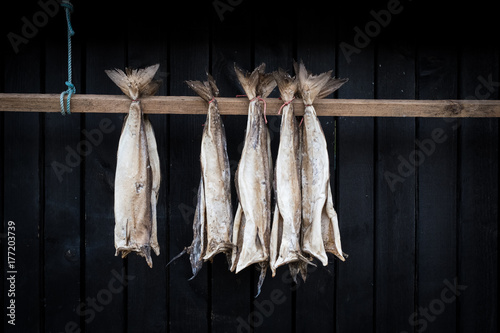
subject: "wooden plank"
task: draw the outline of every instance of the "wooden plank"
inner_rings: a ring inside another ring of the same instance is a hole
[[[318,116],[375,117],[448,117],[453,118],[480,117],[493,118],[500,117],[500,100],[423,100],[401,99],[323,99],[315,102],[315,106]],[[206,114],[206,103],[200,98],[196,96],[155,96],[142,99],[144,112],[148,114]],[[40,94],[0,93],[0,111],[25,112],[60,112],[59,94]],[[129,100],[126,96],[114,95],[76,94],[71,98],[71,112],[76,113],[128,113]],[[241,98],[222,97],[218,98],[221,114],[226,115],[246,115],[248,111],[248,99]],[[276,115],[282,103],[278,98],[265,98],[268,116]],[[301,99],[296,99],[292,102],[298,116],[303,114],[304,107]]]
[[[4,126],[2,130],[4,149],[2,160],[4,167],[3,199],[4,214],[3,219],[4,229],[8,236],[8,231],[14,232],[14,238],[2,238],[2,256],[4,256],[4,263],[8,263],[7,252],[16,252],[9,257],[15,258],[14,267],[3,266],[2,292],[4,293],[4,302],[2,312],[4,327],[3,332],[30,332],[43,331],[43,276],[41,238],[43,231],[38,228],[43,226],[42,209],[43,199],[42,191],[43,153],[40,115],[25,113],[10,113],[4,115]],[[4,85],[6,92],[38,93],[41,88],[41,40],[31,40],[29,44],[16,54],[10,49],[6,50],[5,58]],[[15,303],[15,325],[7,323],[11,319],[5,315],[11,311],[6,309],[13,299]],[[15,230],[8,229],[8,221],[15,222]],[[15,242],[14,248],[8,249],[8,240]],[[8,279],[13,276],[15,281],[13,290]]]
[[[87,132],[101,132],[102,140],[82,161],[85,195],[84,199],[85,215],[84,235],[85,249],[85,263],[84,267],[85,277],[85,299],[80,300],[85,304],[83,317],[85,321],[83,329],[87,332],[98,331],[108,331],[123,332],[127,326],[126,306],[127,296],[127,284],[137,278],[128,274],[125,260],[115,255],[114,238],[114,179],[116,167],[116,154],[124,115],[114,114],[86,114],[82,124]],[[84,91],[91,94],[104,93],[122,94],[121,92],[103,71],[107,69],[125,67],[125,42],[123,24],[109,24],[109,13],[119,16],[125,15],[120,8],[114,8],[109,4],[99,4],[95,2],[86,2],[79,12],[82,17],[92,17],[93,27],[86,27],[79,36],[86,41],[85,58],[85,84]]]
[[[318,267],[308,266],[308,278],[305,283],[298,277],[300,284],[296,285],[290,282],[289,288],[294,290],[295,303],[294,310],[294,332],[334,332],[336,323],[336,278],[337,260],[330,254],[328,267],[323,267],[320,261],[314,260]],[[304,6],[301,10],[303,15],[295,28],[297,36],[296,46],[297,60],[302,60],[309,71],[316,75],[331,70],[335,70],[336,58],[336,35],[335,26],[330,18],[333,10],[327,10],[319,14],[315,6]],[[320,118],[321,124],[326,141],[329,158],[330,183],[334,199],[334,206],[337,210],[336,200],[337,196],[336,186],[337,182],[335,169],[336,149],[335,134],[336,120],[332,115]],[[326,99],[316,99],[313,104],[318,113],[320,104],[332,101],[331,96]],[[299,108],[294,108],[295,114],[302,114],[303,100]],[[314,17],[315,24],[305,24],[308,17]],[[328,31],[328,33],[318,33],[318,31]],[[290,281],[290,276],[286,267],[288,279]],[[292,18],[295,14],[288,14]],[[334,11],[339,7],[335,6]]]
[[[206,107],[201,102],[199,116],[170,115],[169,140],[170,168],[169,179],[169,224],[168,228],[169,242],[169,259],[181,252],[183,248],[191,244],[193,237],[192,224],[196,206],[197,192],[201,174],[200,167],[200,151],[202,130],[205,119]],[[201,78],[209,67],[209,53],[207,16],[199,11],[192,12],[190,2],[178,3],[175,13],[179,15],[176,20],[169,20],[167,27],[169,44],[169,95],[190,95],[194,97],[194,92],[184,83],[185,79]],[[193,276],[187,254],[168,266],[169,282],[169,332],[208,332],[210,328],[210,264],[206,262],[198,275],[192,281],[187,280]],[[179,20],[183,22],[182,26],[183,34],[177,34]]]
[[[418,214],[416,239],[417,243],[417,299],[418,309],[425,309],[435,305],[435,299],[440,299],[442,290],[446,287],[443,282],[446,278],[451,282],[456,275],[457,263],[457,192],[457,168],[458,119],[443,118],[439,119],[429,118],[418,120],[415,152],[424,157],[418,167]],[[457,51],[450,47],[440,47],[422,46],[418,51],[419,98],[457,98]],[[431,321],[427,321],[425,314],[420,310],[415,317],[409,318],[410,326],[426,332],[456,332],[456,302],[452,302]]]
[[[81,269],[81,224],[81,167],[72,158],[72,154],[82,147],[81,114],[66,116],[56,113],[47,113],[43,115],[44,121],[44,155],[45,164],[44,171],[44,194],[45,198],[44,217],[46,222],[44,226],[44,261],[45,314],[45,331],[62,332],[74,326],[81,325],[81,318],[75,311],[80,303]],[[65,38],[55,38],[46,40],[45,51],[45,88],[47,92],[55,93],[60,92],[67,87],[63,84],[67,79],[67,47]],[[73,82],[80,90],[81,47],[80,42],[73,42]],[[53,27],[58,28],[65,25],[65,17],[61,15]],[[54,29],[49,30],[56,35]]]
[[[337,125],[338,173],[338,213],[343,250],[350,255],[345,262],[338,264],[336,326],[338,332],[373,332],[374,328],[374,223],[375,219],[374,202],[375,189],[374,178],[375,146],[375,119],[370,117],[339,117]],[[367,99],[374,98],[375,65],[374,58],[375,54],[373,45],[369,45],[360,52],[349,57],[343,52],[338,52],[339,77],[350,79],[338,92],[339,98],[358,98]],[[346,2],[337,10],[341,13],[349,12],[366,13],[355,18],[339,14],[339,41],[351,44],[356,33],[351,27],[365,25],[372,18],[368,14],[371,8],[359,9],[359,3]]]
[[[415,119],[384,118],[376,120],[376,152],[375,165],[376,171],[375,196],[375,310],[375,332],[399,332],[409,327],[408,318],[414,311],[415,239],[415,174],[411,167],[401,167],[403,159],[407,160],[415,148]],[[391,44],[387,42],[378,46],[377,52],[376,85],[377,98],[414,98],[415,87],[414,58],[414,49],[411,42]],[[393,186],[392,174],[402,176],[405,180]]]
[[[212,9],[212,73],[217,83],[221,97],[233,97],[242,93],[234,71],[234,64],[246,69],[251,69],[251,36],[247,34],[241,34],[239,27],[251,24],[251,16],[247,15],[246,9],[252,4],[243,3],[230,12],[226,12],[221,22],[216,12]],[[252,304],[254,300],[254,290],[253,269],[246,269],[237,274],[229,271],[226,258],[222,255],[217,255],[212,265],[211,288],[211,332],[246,332],[250,322],[249,316],[252,311]],[[222,119],[226,133],[228,154],[231,170],[231,182],[233,209],[233,214],[236,210],[238,200],[234,183],[234,176],[239,160],[243,146],[247,117],[242,115],[233,117],[223,116]],[[204,73],[200,73],[193,79],[206,80]]]
[[[135,255],[129,255],[127,259],[128,273],[136,277],[128,286],[127,301],[127,307],[128,319],[127,332],[166,332],[168,327],[167,314],[168,299],[167,294],[167,270],[165,266],[168,260],[168,248],[166,232],[167,226],[167,192],[169,181],[167,172],[169,163],[168,156],[168,139],[167,117],[159,115],[150,115],[149,118],[154,129],[159,156],[162,181],[160,185],[159,201],[157,207],[157,222],[158,240],[160,247],[159,257],[152,253],[153,268],[149,268],[143,258]],[[165,95],[167,90],[166,74],[167,66],[165,32],[162,21],[163,11],[153,11],[147,6],[139,6],[133,10],[136,17],[148,17],[149,24],[138,24],[134,21],[128,21],[127,52],[127,67],[136,68],[143,68],[157,63],[161,65],[155,77],[164,80],[157,95]]]
[[[461,332],[498,332],[498,209],[499,195],[498,191],[499,149],[499,125],[496,119],[461,120],[460,129],[460,169],[459,182],[460,204],[458,238],[458,276],[456,281],[459,286],[457,298],[459,312],[457,325]],[[460,74],[459,87],[460,97],[471,98],[498,98],[499,92],[497,86],[488,84],[488,82],[499,82],[499,55],[497,47],[479,46],[473,49],[463,49],[459,65]],[[454,280],[449,280],[454,286]]]

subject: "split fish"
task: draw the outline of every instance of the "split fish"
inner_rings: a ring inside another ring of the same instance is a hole
[[[117,155],[117,165],[115,179],[114,211],[115,215],[115,255],[121,254],[123,259],[131,252],[135,252],[146,259],[148,265],[152,268],[151,249],[159,256],[160,250],[157,238],[157,226],[156,207],[161,179],[159,160],[153,128],[147,117],[143,114],[139,98],[155,94],[161,82],[152,80],[158,68],[159,64],[142,69],[128,69],[124,72],[118,69],[105,71],[111,80],[132,100],[128,115],[125,119],[120,138]]]
[[[296,282],[296,275],[301,271],[304,281],[306,277],[306,266],[310,261],[303,256],[300,244],[302,214],[301,181],[301,158],[299,129],[291,102],[294,98],[298,84],[296,79],[280,69],[273,74],[281,94],[281,98],[284,103],[281,108],[282,116],[280,134],[280,140],[276,162],[274,182],[276,195],[276,202],[274,212],[270,243],[270,267],[274,278],[278,266],[288,264],[292,278]]]
[[[189,253],[194,278],[200,270],[204,261],[212,260],[217,253],[225,253],[230,266],[232,250],[236,246],[232,243],[233,221],[233,216],[231,199],[230,168],[224,126],[220,115],[216,98],[220,94],[212,75],[208,74],[208,81],[203,82],[197,81],[185,81],[189,86],[208,103],[208,112],[203,131],[200,156],[201,172],[201,177],[198,192],[197,204],[193,224],[193,239],[192,244],[175,257],[171,262],[185,253]]]
[[[327,251],[345,262],[345,257],[342,251],[337,213],[334,208],[330,182],[329,159],[327,148],[327,143],[313,104],[315,98],[323,98],[341,87],[348,79],[336,79],[331,77],[332,70],[318,75],[313,75],[307,71],[302,62],[294,65],[299,84],[299,92],[305,106],[301,139],[302,153],[302,225],[301,244],[303,252],[320,260],[325,267],[328,263]]]
[[[232,254],[232,262],[231,271],[239,272],[243,269],[253,264],[258,264],[261,271],[258,284],[258,295],[265,277],[269,261],[271,213],[272,162],[269,131],[265,119],[265,105],[262,99],[268,96],[275,87],[276,83],[271,73],[265,73],[265,64],[261,64],[250,74],[235,66],[235,71],[238,79],[249,100],[248,116],[244,146],[241,155],[235,177],[236,188],[239,202],[234,220],[233,233],[233,242],[237,247]]]

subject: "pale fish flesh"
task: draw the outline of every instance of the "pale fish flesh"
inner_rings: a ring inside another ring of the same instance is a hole
[[[190,256],[193,278],[197,275],[204,261],[212,260],[215,255],[224,252],[230,265],[232,249],[236,246],[232,243],[233,219],[230,179],[231,178],[229,161],[227,153],[225,130],[220,116],[216,98],[219,92],[212,76],[208,74],[208,81],[203,82],[197,81],[186,81],[186,83],[208,103],[208,112],[203,132],[200,157],[201,169],[201,176],[198,194],[197,206],[193,223],[193,243],[172,260],[174,260],[187,251]]]
[[[272,164],[269,133],[264,116],[264,104],[261,99],[268,96],[276,85],[271,73],[265,74],[265,64],[261,64],[250,74],[235,66],[235,70],[240,83],[250,101],[249,107],[245,141],[235,178],[236,187],[239,201],[233,228],[233,241],[237,246],[232,255],[232,262],[231,271],[239,272],[243,269],[253,264],[258,264],[261,271],[259,279],[257,295],[259,295],[269,262],[271,211]]]
[[[303,256],[300,244],[302,214],[301,189],[301,158],[299,129],[291,102],[294,98],[297,88],[296,79],[280,68],[278,71],[273,73],[284,103],[281,109],[282,114],[279,149],[276,161],[274,182],[275,186],[276,198],[270,244],[270,267],[274,278],[278,266],[288,264],[293,280],[296,281],[296,275],[301,271],[304,281],[306,277],[306,265],[311,262]]]
[[[329,158],[327,148],[327,143],[320,123],[313,105],[314,98],[322,98],[336,90],[348,80],[331,78],[331,71],[316,76],[308,72],[303,63],[295,64],[296,74],[299,80],[299,91],[305,106],[301,141],[302,147],[302,251],[320,260],[325,267],[328,263],[327,251],[332,253],[344,262],[345,257],[341,247],[340,234],[337,216],[333,206],[333,201],[330,183]]]
[[[156,212],[156,205],[161,177],[158,154],[153,130],[151,124],[143,115],[139,98],[156,93],[160,82],[152,80],[159,66],[155,65],[144,69],[136,70],[128,69],[124,72],[118,69],[105,71],[107,74],[128,97],[132,99],[128,115],[125,119],[119,143],[117,157],[117,165],[115,177],[115,201],[114,205],[115,221],[115,240],[116,256],[120,253],[124,258],[131,252],[135,252],[144,257],[151,268],[152,262],[150,253],[151,247],[159,256],[159,247],[157,239]]]

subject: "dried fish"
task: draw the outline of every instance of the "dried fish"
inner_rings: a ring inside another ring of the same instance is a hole
[[[155,94],[159,87],[160,81],[153,81],[153,77],[158,69],[159,64],[142,69],[128,69],[124,72],[118,69],[105,71],[111,80],[132,100],[128,115],[125,119],[119,143],[117,155],[117,165],[115,179],[115,201],[114,205],[115,221],[115,240],[116,256],[121,252],[123,259],[131,252],[135,252],[145,258],[149,266],[152,267],[152,261],[150,253],[151,247],[158,256],[160,251],[157,239],[156,205],[161,178],[158,154],[153,129],[150,122],[143,114],[140,103],[139,98]]]
[[[290,272],[295,282],[296,276],[300,271],[304,280],[306,276],[306,265],[311,262],[304,257],[301,250],[300,241],[302,215],[301,180],[301,158],[299,129],[291,102],[294,98],[298,84],[296,79],[280,68],[278,71],[273,73],[284,103],[281,108],[282,116],[279,148],[275,168],[275,185],[276,199],[270,243],[270,267],[274,277],[279,266],[289,264]]]
[[[329,160],[327,149],[327,143],[322,128],[312,104],[315,98],[323,98],[341,87],[348,79],[336,79],[331,77],[332,70],[318,75],[313,75],[307,71],[303,63],[294,64],[299,83],[299,91],[305,106],[302,134],[302,215],[303,219],[302,226],[302,251],[319,259],[325,267],[328,263],[327,252],[334,253],[341,261],[345,260],[341,245],[337,214],[334,209],[330,183]]]
[[[237,244],[237,249],[233,251],[231,271],[239,272],[243,269],[253,264],[258,264],[261,272],[258,284],[258,295],[265,277],[269,259],[271,208],[272,164],[269,133],[265,119],[265,105],[261,98],[267,97],[276,85],[272,74],[265,72],[265,64],[261,64],[250,74],[235,66],[236,75],[250,102],[249,107],[245,141],[241,157],[235,177],[236,186],[239,202],[233,226],[233,243]]]
[[[233,222],[232,203],[231,205],[230,166],[227,151],[225,130],[220,115],[216,98],[219,93],[212,75],[208,74],[208,81],[203,82],[197,81],[186,81],[186,83],[208,103],[208,112],[203,132],[200,157],[201,167],[201,178],[198,193],[198,200],[193,225],[193,243],[174,259],[185,253],[189,253],[193,273],[193,277],[197,275],[204,261],[212,260],[217,253],[225,253],[230,266],[232,250],[235,246],[232,242]]]

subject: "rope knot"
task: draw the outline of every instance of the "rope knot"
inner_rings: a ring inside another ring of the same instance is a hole
[[[69,0],[62,0],[61,6],[65,8],[67,24],[67,30],[68,52],[68,79],[65,83],[68,89],[60,94],[60,101],[61,111],[62,115],[70,114],[70,102],[72,94],[76,93],[76,89],[72,81],[72,51],[71,38],[75,33],[72,27],[70,19],[70,15],[73,11],[73,6]],[[67,99],[66,108],[65,110],[64,103],[64,96],[68,94]]]
[[[260,97],[262,96],[257,96],[253,98],[249,101],[251,102],[255,100],[258,100],[263,102],[264,104],[264,108],[263,113],[266,125],[268,123],[266,115],[266,101],[262,98]]]
[[[285,106],[290,104],[295,98],[294,96],[291,100],[286,102],[282,104],[278,112],[278,115],[280,115],[282,110]]]

